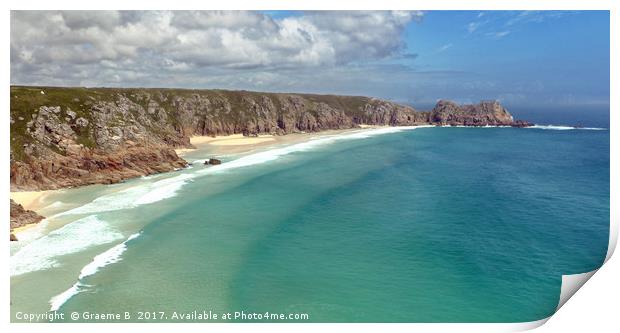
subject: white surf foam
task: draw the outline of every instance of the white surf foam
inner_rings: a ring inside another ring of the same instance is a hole
[[[67,301],[72,297],[80,292],[83,285],[82,285],[78,282],[73,285],[73,286],[62,293],[51,298],[50,303],[50,311],[56,311]]]
[[[46,235],[31,242],[19,250],[10,257],[10,275],[14,276],[58,266],[57,258],[60,256],[78,252],[93,246],[106,244],[122,238],[122,234],[117,231],[104,221],[93,215],[85,217],[53,231]]]
[[[607,130],[606,128],[586,127],[576,127],[568,126],[548,125],[534,125],[526,128],[549,130]]]
[[[497,125],[493,125],[475,126],[455,125],[442,125],[438,126],[435,127],[439,127],[458,128],[512,128],[512,126]]]
[[[54,209],[62,207],[66,205],[67,204],[61,201],[56,201],[44,207],[46,209],[50,208],[54,208]]]
[[[94,274],[101,268],[106,266],[121,261],[121,256],[127,248],[126,243],[140,236],[140,233],[136,233],[128,237],[125,241],[94,257],[92,262],[82,268],[78,279],[82,279],[86,277]]]
[[[142,205],[152,203],[175,196],[178,190],[196,175],[185,173],[179,175],[167,178],[150,183],[143,183],[124,190],[99,197],[89,203],[55,215],[57,217],[66,215],[89,214],[133,208]]]
[[[164,179],[151,184],[145,194],[142,195],[134,201],[132,206],[137,206],[151,203],[166,199],[175,196],[179,189],[194,177],[192,174],[185,173],[174,177]]]
[[[65,291],[55,296],[50,299],[50,311],[56,311],[71,298],[83,291],[90,286],[82,283],[81,280],[86,277],[93,275],[104,267],[118,262],[122,260],[122,255],[127,248],[127,242],[138,237],[141,233],[135,233],[129,237],[123,242],[109,249],[93,258],[91,262],[82,268],[78,277],[78,281],[75,284]]]
[[[48,224],[48,219],[45,219],[33,226],[21,231],[15,232],[15,234],[19,241],[17,242],[11,242],[11,246],[15,246],[17,248],[23,248],[29,243],[44,235],[44,232]]]

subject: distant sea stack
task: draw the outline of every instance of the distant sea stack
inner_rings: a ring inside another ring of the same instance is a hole
[[[129,178],[155,173],[171,171],[188,164],[174,152],[174,148],[191,148],[190,139],[192,135],[214,136],[241,133],[245,135],[269,134],[282,135],[291,133],[354,128],[361,124],[398,126],[411,125],[518,126],[529,126],[528,122],[516,121],[497,101],[483,102],[476,105],[460,105],[447,101],[440,101],[432,111],[420,112],[411,107],[371,97],[270,93],[216,90],[84,88],[35,87],[11,86],[11,135],[11,190],[45,190],[99,183],[114,183]]]
[[[483,101],[476,105],[458,105],[451,101],[441,100],[436,105],[431,112],[429,122],[431,124],[455,126],[503,126],[522,127],[533,126],[528,122],[520,120],[514,120],[512,115],[497,101]]]

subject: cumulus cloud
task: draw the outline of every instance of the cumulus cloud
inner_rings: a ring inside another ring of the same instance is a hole
[[[399,11],[313,12],[277,19],[259,12],[230,11],[12,11],[11,16],[11,82],[18,84],[82,85],[129,85],[160,86],[166,84],[161,80],[175,80],[182,86],[191,85],[197,76],[221,77],[240,71],[262,70],[261,76],[269,76],[266,72],[294,68],[315,68],[321,66],[343,66],[362,61],[372,61],[402,55],[405,46],[402,41],[402,33],[409,22],[423,18],[421,12]]]

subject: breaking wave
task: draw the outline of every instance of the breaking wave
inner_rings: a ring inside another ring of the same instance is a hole
[[[141,205],[153,203],[162,200],[175,196],[178,190],[195,176],[188,173],[186,173],[149,183],[144,183],[127,189],[102,196],[97,198],[91,202],[73,209],[54,215],[57,217],[66,215],[89,214],[126,209],[133,208]]]
[[[15,276],[31,272],[58,266],[57,257],[81,251],[93,246],[101,245],[113,242],[124,236],[107,223],[96,216],[92,215],[83,218],[59,228],[40,238],[34,240],[26,245],[10,257],[10,275]]]
[[[87,289],[92,286],[80,282],[84,278],[94,274],[104,267],[122,260],[121,256],[127,248],[126,243],[138,237],[141,233],[137,233],[132,235],[123,242],[94,257],[90,263],[83,267],[78,277],[78,281],[68,289],[60,294],[55,296],[50,299],[50,311],[56,311],[72,297]]]
[[[586,127],[561,126],[555,125],[533,125],[535,126],[527,127],[528,128],[536,129],[551,130],[607,130],[607,128]]]

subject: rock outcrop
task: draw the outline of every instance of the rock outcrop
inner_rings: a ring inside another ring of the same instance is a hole
[[[483,101],[476,105],[458,105],[451,101],[440,100],[436,105],[431,112],[429,122],[433,124],[441,125],[464,126],[509,126],[524,127],[530,124],[523,121],[515,121],[512,115],[496,101]]]
[[[33,211],[24,209],[22,205],[17,203],[11,199],[10,202],[10,231],[11,229],[10,238],[11,241],[17,241],[17,239],[12,232],[13,229],[21,227],[26,225],[40,222],[44,218]]]
[[[157,146],[151,147],[143,145],[127,146],[109,152],[99,149],[85,149],[76,154],[70,154],[64,155],[44,150],[44,158],[30,158],[23,161],[11,161],[10,171],[12,189],[29,190],[55,189],[93,184],[110,184],[119,182],[125,179],[156,173],[171,171],[188,165],[183,159],[179,158],[172,148]]]
[[[218,165],[222,163],[221,160],[213,158],[210,158],[203,163],[206,165]]]
[[[440,101],[432,111],[420,112],[411,107],[375,98],[352,96],[264,93],[241,91],[202,90],[22,87],[14,86],[11,90],[11,190],[41,190],[100,183],[114,183],[133,177],[172,170],[186,166],[186,162],[175,154],[174,148],[191,147],[189,139],[192,135],[223,135],[239,133],[250,136],[265,133],[279,135],[300,132],[313,132],[331,129],[355,128],[361,124],[398,126],[428,124],[478,126],[496,125],[507,126],[529,126],[527,122],[514,121],[511,115],[497,102],[483,102],[477,105],[458,105],[452,102]]]

